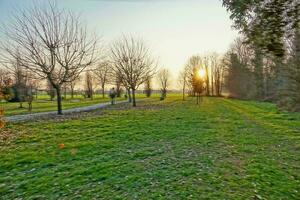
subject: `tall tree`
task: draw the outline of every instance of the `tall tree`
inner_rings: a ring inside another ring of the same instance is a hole
[[[145,82],[144,85],[144,89],[146,96],[146,97],[150,97],[152,92],[152,81],[151,77],[148,77]]]
[[[170,84],[170,73],[168,69],[163,68],[163,69],[160,70],[157,75],[158,81],[161,88],[161,98],[162,100],[166,98],[167,94],[167,90]]]
[[[104,99],[105,95],[105,87],[108,82],[111,78],[111,65],[110,67],[109,62],[105,61],[106,62],[100,62],[102,63],[98,64],[97,68],[93,70],[95,77],[100,84],[102,92],[102,96]]]
[[[93,99],[93,79],[92,75],[90,71],[86,71],[85,76],[85,96],[88,98]]]
[[[80,83],[80,76],[76,77],[78,78],[72,80],[71,82],[70,80],[69,87],[70,85],[71,99],[73,99],[74,98],[75,88],[78,83],[79,81]]]
[[[292,51],[290,55],[290,57],[287,64],[288,64],[288,71],[287,75],[289,79],[288,78],[289,83],[288,81],[287,96],[286,101],[288,101],[286,106],[288,110],[295,111],[300,111],[300,23],[298,27],[295,31],[295,34],[292,41]]]
[[[252,62],[253,56],[253,50],[250,45],[244,42],[243,38],[237,38],[231,46],[230,50],[226,53],[224,57],[226,61],[227,72],[226,81],[226,85],[229,91],[229,95],[233,97],[247,99],[255,99],[255,93],[256,93]]]
[[[234,26],[245,34],[249,40],[249,42],[253,42],[262,49],[272,53],[279,57],[283,57],[285,52],[283,40],[284,37],[289,35],[290,30],[295,28],[295,25],[299,19],[299,0],[253,0],[249,1],[231,0],[223,0],[223,4],[231,14],[230,18],[234,20]]]
[[[206,89],[206,95],[209,96],[210,94],[210,85],[209,70],[209,64],[210,66],[209,57],[207,56],[205,56],[203,60],[203,63],[205,71],[205,75]]]
[[[6,83],[7,78],[9,78],[9,73],[7,69],[4,69],[0,68],[0,88],[4,88],[6,86],[5,81]]]
[[[121,76],[117,74],[116,76],[115,74],[115,87],[116,85],[115,89],[116,93],[116,97],[121,97],[122,89],[122,76]],[[129,91],[129,102],[131,102],[131,96]]]
[[[262,51],[258,48],[255,48],[254,51],[254,55],[253,60],[254,70],[253,68],[254,73],[255,89],[255,99],[261,100],[265,97],[264,84],[263,64],[263,55]]]
[[[111,48],[111,60],[113,64],[115,72],[121,76],[121,79],[124,86],[131,90],[132,94],[132,100],[133,106],[136,106],[136,99],[135,95],[136,91],[140,85],[144,83],[149,76],[152,77],[155,73],[155,69],[156,67],[153,58],[152,58],[148,49],[143,41],[132,37],[123,36],[122,38],[114,42]]]
[[[50,97],[50,100],[53,101],[56,95],[55,93],[55,89],[54,89],[52,84],[48,81],[47,82],[47,93]]]
[[[195,76],[197,76],[197,71],[198,73],[202,66],[202,60],[200,56],[196,55],[194,55],[189,58],[186,64],[185,68],[187,75],[187,84],[190,88],[190,91],[193,96],[197,95],[196,94],[196,91],[193,83],[195,79]]]
[[[216,70],[217,70],[219,63],[219,59],[218,54],[214,52],[209,55],[210,65],[210,79],[211,93],[212,97],[216,92],[215,90],[216,88],[216,84],[215,86],[217,75],[219,75]]]
[[[225,66],[224,60],[222,59],[223,60],[219,61],[215,67],[214,72],[214,83],[216,96],[222,96],[222,92],[223,86],[222,88],[224,80]]]
[[[230,96],[233,97],[237,98],[248,99],[250,94],[251,94],[251,88],[249,88],[253,85],[252,82],[250,73],[246,66],[241,63],[237,54],[233,52],[232,51],[229,55],[229,59],[228,66],[227,64],[228,70],[226,80],[226,85]]]
[[[15,96],[15,100],[19,102],[19,108],[23,108],[23,102],[25,102],[26,92],[26,76],[24,71],[18,63],[16,63],[15,68],[13,72],[14,82]]]
[[[185,99],[185,95],[187,83],[188,79],[187,81],[188,75],[188,68],[186,66],[180,71],[179,75],[178,80],[179,78],[179,83],[182,87],[182,96],[184,102]]]
[[[8,63],[6,63],[5,67],[7,68],[10,73],[12,78],[13,78],[13,85],[12,87],[13,95],[11,95],[11,101],[19,102],[19,108],[23,108],[23,104],[24,102],[28,102],[29,106],[29,111],[31,111],[31,107],[33,99],[33,88],[37,89],[37,80],[34,74],[26,68],[21,65],[19,60],[18,56],[15,61],[14,58]]]

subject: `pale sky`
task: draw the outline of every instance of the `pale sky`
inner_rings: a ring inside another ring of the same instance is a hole
[[[239,33],[231,28],[232,23],[226,10],[222,5],[222,0],[57,0],[58,4],[63,7],[79,13],[89,28],[101,36],[107,45],[113,40],[118,38],[123,34],[130,34],[144,39],[149,46],[154,56],[158,57],[160,65],[171,70],[175,78],[177,73],[184,65],[189,57],[195,54],[204,54],[210,52],[224,53],[228,49],[230,44]],[[15,7],[21,8],[32,5],[33,0],[0,0],[0,24],[8,20],[9,15],[12,13]]]

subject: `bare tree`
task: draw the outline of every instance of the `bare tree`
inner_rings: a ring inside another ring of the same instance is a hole
[[[28,70],[26,70],[26,83],[25,100],[28,104],[28,111],[31,112],[32,110],[32,103],[34,99],[34,90],[36,93],[36,97],[37,95],[37,90],[39,83],[38,83],[39,81],[35,74]]]
[[[188,78],[188,68],[186,66],[179,72],[179,75],[178,79],[179,83],[182,87],[182,91],[183,101],[185,100],[185,94]]]
[[[193,56],[189,58],[187,63],[185,67],[185,68],[187,75],[187,85],[188,85],[193,96],[197,95],[196,94],[196,91],[193,84],[195,77],[199,71],[202,65],[202,60],[200,56],[196,55]]]
[[[56,95],[55,92],[55,88],[54,90],[52,83],[51,85],[50,81],[47,80],[47,93],[50,97],[50,100],[53,101]]]
[[[93,78],[90,72],[91,71],[87,71],[85,75],[86,75],[85,78],[85,96],[86,98],[90,98],[93,99]]]
[[[6,63],[5,67],[7,68],[10,74],[13,79],[13,88],[12,86],[13,91],[13,95],[12,100],[16,102],[19,102],[19,108],[23,108],[23,102],[25,102],[27,90],[27,83],[29,79],[29,78],[27,75],[26,69],[20,65],[19,56],[15,59],[11,59],[9,64]]]
[[[150,97],[152,92],[152,81],[151,77],[148,77],[145,82],[144,85],[144,89],[146,96],[146,97]]]
[[[225,67],[226,65],[222,59],[215,67],[214,74],[214,84],[215,88],[216,96],[221,96],[222,94],[222,93],[224,78]]]
[[[19,60],[20,56],[18,56],[15,61],[14,58],[8,63],[6,63],[5,67],[7,68],[9,73],[13,79],[13,84],[11,88],[13,92],[12,91],[11,100],[14,101],[19,102],[19,108],[23,108],[23,103],[26,102],[28,103],[28,110],[30,111],[32,110],[33,92],[33,88],[37,88],[37,79],[33,73],[26,68],[21,65]]]
[[[12,79],[11,79],[9,71],[6,69],[0,69],[0,100],[4,99],[7,100],[9,99],[9,91],[8,91],[12,84]]]
[[[251,61],[251,60],[253,57],[254,53],[253,49],[251,49],[249,44],[247,43],[245,38],[243,37],[239,37],[235,39],[233,43],[232,43],[230,48],[232,52],[236,53],[239,60],[240,60],[241,64],[245,66],[250,65]]]
[[[27,70],[26,71],[27,81],[27,85],[29,88],[29,90],[27,96],[32,96],[29,99],[31,98],[33,101],[34,94],[36,99],[38,98],[38,88],[42,85],[40,84],[41,80],[36,76],[36,74],[31,71]],[[29,103],[28,100],[27,102]]]
[[[102,62],[96,67],[97,68],[93,70],[95,77],[100,84],[102,92],[102,96],[104,99],[105,95],[105,87],[109,80],[110,80],[111,76],[111,67],[108,62],[104,61],[106,62]]]
[[[151,57],[148,49],[142,40],[136,39],[132,37],[123,36],[121,39],[114,42],[111,48],[111,60],[113,64],[115,72],[121,76],[123,85],[128,89],[130,89],[132,93],[132,100],[133,106],[137,106],[136,105],[135,93],[139,86],[144,83],[149,76],[152,77],[155,72],[155,68],[154,61]]]
[[[122,76],[116,75],[115,78],[115,84],[116,88],[115,86],[116,93],[116,97],[121,97],[122,89]],[[131,102],[131,96],[128,97],[130,97],[129,99],[130,101],[128,102]]]
[[[170,81],[170,73],[168,69],[161,69],[158,73],[157,75],[158,81],[160,85],[161,89],[161,98],[162,100],[166,98],[167,92],[167,88],[169,87]]]
[[[0,67],[0,88],[3,88],[5,85],[5,81],[8,77],[9,76],[9,72],[5,69],[1,69]]]
[[[127,99],[128,97],[128,102],[131,103],[132,102],[131,91],[129,87],[127,87],[126,90],[126,95],[128,95],[128,96]]]
[[[77,79],[72,79],[74,80],[70,81],[69,85],[70,85],[71,99],[75,98],[74,97],[75,87],[78,83],[80,80],[80,76],[78,76]]]
[[[48,5],[38,5],[28,9],[20,10],[20,15],[15,15],[9,24],[5,28],[6,41],[1,44],[2,50],[1,55],[3,62],[9,62],[10,57],[17,58],[20,54],[20,64],[38,75],[39,77],[47,79],[56,91],[57,95],[57,106],[58,114],[62,114],[61,87],[64,83],[72,81],[77,78],[84,69],[92,64],[95,60],[94,56],[96,45],[96,39],[89,39],[85,28],[81,26],[79,17],[63,9],[58,8],[56,4],[48,2]]]
[[[115,82],[117,94],[117,98],[118,97],[120,97],[121,93],[121,87],[125,87],[126,93],[125,95],[128,100],[129,103],[132,103],[131,91],[130,87],[127,83],[127,82],[123,80],[122,75],[120,72],[116,71],[115,72],[114,70],[113,75],[115,79]],[[118,95],[119,92],[119,96]]]
[[[220,78],[219,79],[222,77],[215,77],[219,75],[220,75],[220,69],[218,69],[219,65],[219,57],[217,53],[212,53],[209,55],[210,67],[210,78],[211,94],[212,96],[216,94],[214,93],[219,93],[215,90],[217,90],[216,85],[216,78]],[[217,94],[218,97],[221,94]]]
[[[23,108],[23,102],[25,102],[26,92],[26,76],[23,68],[17,63],[15,63],[13,71],[12,71],[14,79],[15,97],[16,101],[20,102],[19,103],[19,108]]]
[[[205,77],[206,92],[206,95],[209,96],[210,94],[210,84],[209,69],[209,64],[210,66],[209,57],[207,56],[205,56],[203,60],[204,64],[203,62],[204,66],[206,79]]]

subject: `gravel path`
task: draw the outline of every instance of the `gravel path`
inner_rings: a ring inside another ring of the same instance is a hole
[[[104,108],[110,105],[110,102],[105,102],[107,103],[102,103],[89,106],[74,108],[63,110],[63,114],[65,114],[60,116],[58,114],[57,116],[57,111],[53,111],[36,113],[20,115],[17,115],[5,117],[3,118],[8,122],[19,122],[35,120],[43,118],[56,118],[62,117],[65,115],[74,113],[87,112],[95,110],[102,108]],[[116,104],[125,103],[129,101],[124,100],[126,101],[120,101],[116,102]]]

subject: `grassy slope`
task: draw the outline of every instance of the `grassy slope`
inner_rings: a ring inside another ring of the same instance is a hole
[[[88,199],[94,197],[106,199],[259,199],[299,199],[300,191],[300,114],[278,114],[271,104],[212,98],[205,98],[201,106],[195,105],[191,100],[184,102],[180,101],[178,97],[173,97],[164,102],[155,102],[156,106],[146,107],[147,111],[143,109],[119,110],[106,111],[103,116],[85,119],[68,121],[61,123],[48,123],[11,125],[11,129],[25,131],[24,135],[0,148],[0,198],[7,199],[15,197],[39,197],[64,198],[84,197]],[[60,143],[66,144],[64,149],[57,148]],[[166,107],[158,106],[165,103]]]

